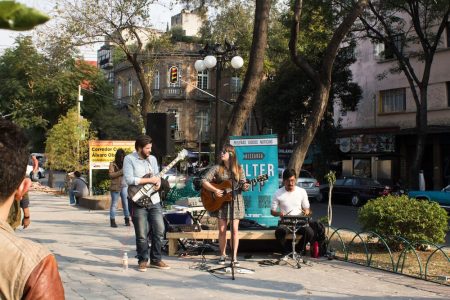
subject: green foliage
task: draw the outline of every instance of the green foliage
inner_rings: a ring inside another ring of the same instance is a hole
[[[93,170],[92,175],[92,184],[93,194],[96,195],[102,195],[109,191],[111,179],[110,179],[108,170]]]
[[[393,196],[392,195],[371,200],[359,210],[358,217],[358,221],[366,231],[373,231],[385,237],[392,236],[400,236],[405,238],[411,242],[415,242],[423,240],[436,243],[443,243],[445,240],[445,236],[448,229],[448,217],[446,211],[435,202],[411,199],[406,196]]]
[[[325,177],[327,181],[330,186],[335,184],[336,180],[336,176],[335,171],[329,171],[325,176]]]
[[[95,126],[101,122],[96,120],[101,116],[101,108],[112,108],[112,87],[107,82],[103,74],[96,68],[83,62],[74,60],[65,50],[62,56],[63,49],[57,45],[48,47],[45,52],[38,51],[29,37],[19,37],[14,47],[5,50],[4,54],[0,58],[0,115],[8,116],[16,123],[26,129],[32,143],[32,148],[37,151],[43,151],[46,132],[57,122],[59,117],[66,114],[69,109],[77,105],[78,85],[83,82],[87,90],[83,90],[84,101],[81,103],[82,115],[94,121]],[[114,117],[119,114],[110,111],[109,115]],[[118,125],[126,123],[123,116]],[[125,126],[124,130],[130,130],[130,126]]]
[[[171,35],[171,39],[172,43],[177,42],[195,43],[199,43],[201,42],[200,38],[193,36],[186,36],[184,31],[181,26],[173,26],[170,31]]]
[[[81,172],[86,172],[89,167],[88,141],[96,138],[95,132],[90,130],[90,122],[85,119],[78,120],[78,114],[76,109],[72,109],[64,116],[60,117],[58,123],[49,130],[46,145],[47,164],[51,169],[68,171],[78,170]]]
[[[48,21],[49,17],[41,12],[33,8],[28,7],[20,3],[16,3],[15,1],[6,0],[8,1],[0,1],[0,28],[20,31],[29,30],[33,28],[38,25],[42,24]]]

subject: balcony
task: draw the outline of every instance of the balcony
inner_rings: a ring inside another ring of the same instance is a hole
[[[167,88],[158,89],[154,89],[152,90],[153,96],[155,100],[168,99],[184,99],[186,94],[184,89],[180,87],[165,87]]]

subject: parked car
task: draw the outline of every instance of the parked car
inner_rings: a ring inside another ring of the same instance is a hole
[[[323,198],[322,194],[319,188],[320,184],[312,175],[309,171],[305,170],[302,169],[297,180],[297,186],[298,186],[305,189],[308,195],[308,199],[313,199],[318,202],[322,202]],[[283,168],[279,168],[278,173],[279,171],[279,186],[281,187],[283,184],[282,179],[282,175],[284,171],[284,169]]]
[[[168,181],[171,188],[175,187],[176,185],[176,188],[183,188],[185,185],[186,179],[186,175],[183,174],[179,172],[176,168],[173,168],[164,174],[163,178],[164,178]]]
[[[370,178],[353,176],[337,179],[333,187],[332,196],[333,201],[338,201],[346,203],[350,203],[354,206],[359,206],[363,204],[368,200],[387,195],[391,192],[391,188],[381,184],[376,180]],[[329,184],[325,184],[320,187],[324,199],[328,199],[329,188]]]
[[[446,186],[446,187],[439,191],[409,191],[408,194],[409,198],[424,199],[439,203],[439,205],[449,211],[450,211],[450,185]]]
[[[38,168],[38,172],[37,174],[39,179],[44,178],[46,176],[45,171],[42,167],[40,167]],[[30,177],[32,176],[33,166],[31,165],[27,165],[26,174],[30,176]]]

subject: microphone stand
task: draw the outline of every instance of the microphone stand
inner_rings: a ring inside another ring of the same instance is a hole
[[[231,270],[232,280],[235,280],[235,273],[249,273],[254,273],[254,270],[235,266],[236,257],[235,256],[235,247],[234,238],[236,234],[234,228],[234,219],[235,201],[237,198],[237,192],[238,192],[235,188],[235,181],[232,177],[231,181],[232,185],[232,199],[230,205],[231,205],[230,216],[230,239],[231,257],[231,261],[228,266],[221,267],[213,269],[208,270],[210,273],[220,271],[227,273],[227,269],[230,268]]]

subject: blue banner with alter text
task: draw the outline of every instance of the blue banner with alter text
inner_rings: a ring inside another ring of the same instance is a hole
[[[245,219],[253,220],[264,226],[270,227],[278,225],[278,218],[271,216],[270,212],[272,197],[279,186],[278,175],[278,140],[277,135],[262,135],[258,136],[234,136],[230,137],[230,143],[235,147],[239,163],[242,165],[247,179],[254,179],[263,178],[263,175],[268,175],[268,180],[253,183],[248,191],[243,193],[245,208]]]

